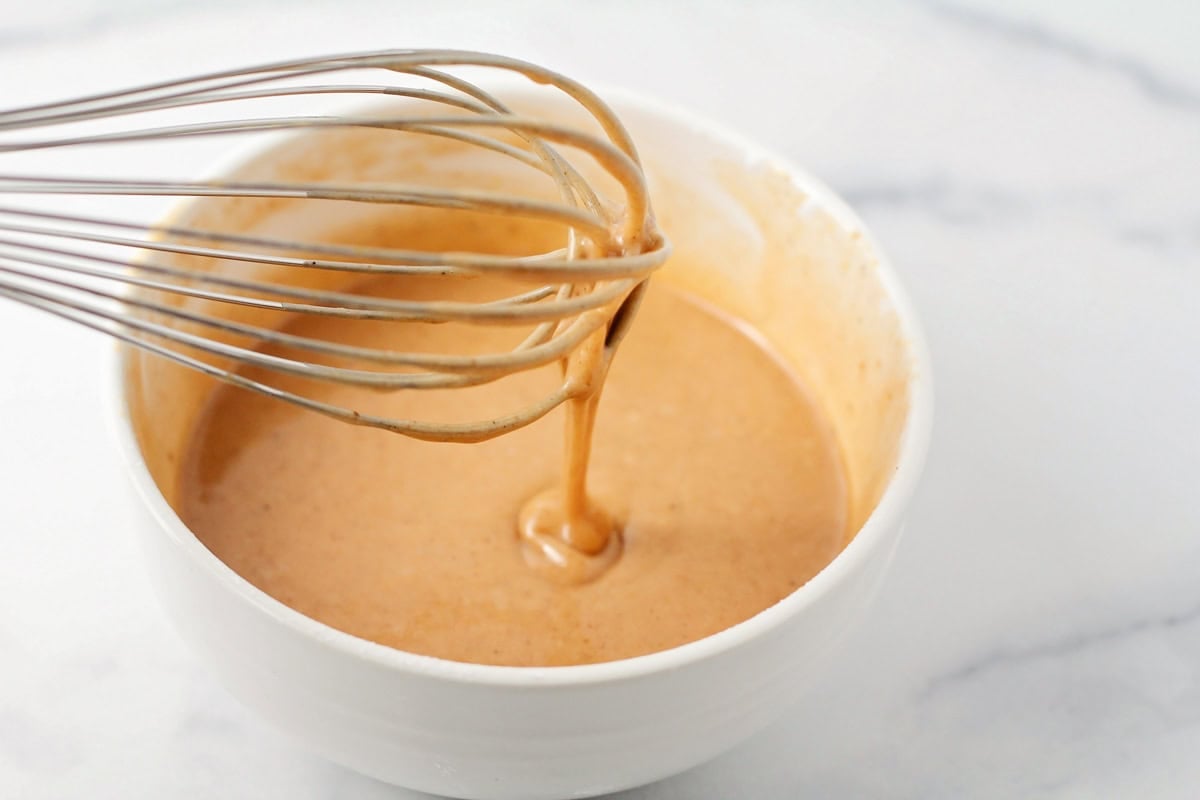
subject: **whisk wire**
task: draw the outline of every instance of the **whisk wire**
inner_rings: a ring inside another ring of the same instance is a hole
[[[61,317],[221,380],[343,420],[431,440],[475,441],[509,432],[547,414],[575,391],[564,382],[524,409],[475,422],[451,423],[385,418],[342,407],[269,383],[272,374],[386,390],[467,387],[569,358],[589,338],[603,333],[611,347],[625,333],[646,278],[666,260],[670,245],[655,231],[643,172],[631,137],[607,105],[584,85],[531,63],[484,53],[450,50],[394,50],[276,62],[0,111],[0,159],[36,152],[68,152],[83,147],[175,142],[207,137],[359,131],[437,137],[459,147],[491,154],[550,180],[557,199],[484,188],[353,180],[209,180],[0,173],[0,195],[42,198],[41,206],[0,205],[0,297]],[[562,247],[520,255],[298,241],[179,222],[156,224],[43,206],[63,197],[110,201],[166,197],[363,204],[376,207],[411,207],[519,218],[562,229]],[[230,317],[219,309],[235,307],[261,312],[395,322],[533,326],[518,344],[502,352],[475,354],[408,352],[348,344]],[[351,287],[315,288],[300,278],[281,280],[263,275],[301,275],[310,270],[344,274],[345,278],[458,279],[489,275],[526,284],[525,288],[482,300],[385,298]],[[516,111],[497,94],[456,73],[461,68],[508,72],[559,91],[580,107],[599,131]],[[146,118],[223,107],[370,96],[408,104],[392,113],[241,115],[223,119],[144,125]],[[618,198],[606,198],[565,151],[581,154],[620,190]],[[368,70],[429,82],[424,87],[339,79],[339,74]],[[95,129],[107,120],[139,120],[119,130]]]

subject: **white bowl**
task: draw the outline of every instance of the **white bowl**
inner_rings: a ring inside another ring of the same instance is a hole
[[[186,527],[167,500],[173,491],[171,470],[182,440],[160,432],[186,424],[168,387],[156,385],[158,365],[138,354],[123,352],[115,368],[119,440],[147,514],[140,530],[150,574],[164,606],[182,635],[237,697],[314,752],[384,781],[453,797],[531,800],[588,796],[652,782],[704,762],[762,728],[803,693],[872,599],[900,536],[902,516],[922,468],[930,432],[932,401],[929,361],[916,317],[887,262],[849,209],[811,176],[703,120],[624,93],[606,93],[630,126],[648,164],[657,210],[678,251],[712,259],[712,269],[696,275],[664,275],[757,324],[803,370],[824,399],[844,440],[861,526],[840,555],[811,581],[774,606],[725,631],[670,650],[615,662],[566,667],[522,668],[459,663],[403,652],[352,636],[301,615],[253,586],[216,558]],[[737,265],[750,264],[766,239],[795,227],[802,253],[788,275],[751,274]],[[746,207],[776,218],[771,225],[756,225]],[[737,230],[715,228],[719,219]]]

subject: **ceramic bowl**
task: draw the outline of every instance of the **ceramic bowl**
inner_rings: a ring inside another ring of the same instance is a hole
[[[903,516],[922,470],[933,415],[930,367],[917,318],[890,265],[851,210],[806,172],[707,121],[627,93],[606,92],[639,142],[659,218],[676,249],[701,267],[685,271],[668,266],[656,280],[672,281],[750,322],[799,371],[826,407],[842,442],[849,477],[854,534],[833,562],[791,595],[755,616],[715,635],[670,650],[614,662],[568,667],[522,668],[460,663],[407,653],[348,635],[302,615],[260,591],[218,560],[189,530],[174,510],[178,459],[209,386],[202,378],[140,353],[122,351],[114,368],[119,441],[146,516],[139,527],[148,569],[166,611],[185,640],[236,697],[310,750],[386,782],[453,797],[501,800],[584,797],[653,782],[708,760],[767,725],[807,689],[872,600],[900,537]],[[297,161],[272,150],[251,159],[249,169],[285,174]],[[191,202],[178,215],[217,213],[236,218],[237,210],[208,199]],[[301,222],[273,220],[275,234]]]

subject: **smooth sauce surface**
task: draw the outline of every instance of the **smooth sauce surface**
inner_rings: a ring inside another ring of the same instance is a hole
[[[733,322],[664,284],[654,284],[610,370],[596,425],[588,488],[622,529],[622,553],[595,581],[572,586],[548,579],[525,562],[516,528],[520,508],[530,497],[560,481],[563,422],[561,410],[527,428],[479,445],[425,443],[371,429],[357,428],[232,387],[217,388],[201,418],[181,472],[181,516],[203,543],[244,578],[296,610],[344,631],[404,650],[461,661],[509,665],[560,665],[605,661],[653,652],[704,637],[755,615],[807,581],[836,555],[846,541],[847,494],[838,444],[820,410],[792,375],[763,345]],[[303,391],[334,403],[385,414],[430,419],[470,418],[525,404],[557,385],[559,370],[553,365],[469,390],[383,394],[342,386],[304,386]],[[288,328],[291,332],[395,349],[477,351],[510,345],[522,336],[513,329],[385,323],[347,327],[335,320],[301,319]],[[410,281],[380,288],[391,296],[422,297],[435,290],[432,282]],[[494,294],[496,287],[473,280],[455,290],[463,298]]]

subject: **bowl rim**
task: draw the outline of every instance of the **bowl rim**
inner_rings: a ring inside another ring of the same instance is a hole
[[[874,509],[848,544],[815,576],[783,599],[743,621],[709,636],[664,650],[614,661],[562,666],[509,666],[468,663],[407,652],[344,632],[294,610],[244,579],[207,549],[171,508],[150,474],[138,444],[124,390],[124,375],[129,351],[118,344],[111,351],[109,402],[115,419],[118,447],[135,488],[161,529],[197,565],[238,598],[283,627],[326,648],[379,667],[463,684],[514,687],[599,685],[669,671],[718,656],[775,629],[814,603],[858,569],[885,541],[889,530],[898,529],[905,509],[915,491],[926,459],[932,431],[933,397],[931,359],[920,321],[886,254],[855,212],[824,183],[802,168],[731,129],[688,110],[627,89],[594,85],[593,89],[619,111],[629,109],[649,117],[662,119],[721,144],[750,163],[776,168],[846,230],[859,234],[875,260],[879,280],[899,321],[910,359],[909,404],[893,474]],[[243,161],[221,158],[221,168]],[[244,157],[245,150],[230,155]]]

